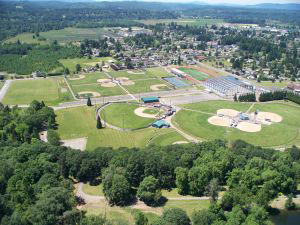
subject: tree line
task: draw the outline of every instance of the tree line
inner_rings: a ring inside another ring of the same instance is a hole
[[[27,75],[33,72],[37,71],[46,72],[50,72],[62,66],[59,62],[60,59],[72,58],[81,57],[80,48],[74,45],[59,46],[56,42],[48,45],[22,44],[18,41],[17,43],[12,43],[8,44],[0,45],[0,70],[5,71],[9,73],[16,73],[22,75]]]
[[[278,91],[268,92],[261,93],[259,97],[259,101],[262,102],[277,100],[288,100],[298,104],[300,104],[300,95],[291,91],[279,90]]]

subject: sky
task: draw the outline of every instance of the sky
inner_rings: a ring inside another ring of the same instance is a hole
[[[167,2],[178,2],[182,3],[187,2],[201,2],[213,4],[224,3],[229,4],[233,4],[250,5],[264,3],[277,3],[281,4],[292,3],[299,3],[300,5],[300,0],[145,0],[148,1]]]

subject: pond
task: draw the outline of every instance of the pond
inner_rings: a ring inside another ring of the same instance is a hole
[[[274,225],[299,225],[300,223],[300,210],[292,211],[281,210],[279,215],[273,216],[271,216],[271,221],[272,221]]]

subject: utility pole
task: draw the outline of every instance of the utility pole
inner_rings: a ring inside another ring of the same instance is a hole
[[[123,121],[123,132],[124,130],[124,114],[125,116],[124,112],[122,115]]]

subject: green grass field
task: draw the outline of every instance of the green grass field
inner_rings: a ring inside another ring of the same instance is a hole
[[[143,20],[139,20],[139,22],[141,22],[147,25],[154,25],[158,23],[163,23],[168,24],[172,22],[175,22],[180,25],[186,25],[186,24],[190,25],[203,26],[208,25],[212,25],[214,24],[219,25],[223,24],[223,20],[219,19],[207,19],[204,18],[200,19],[159,19]]]
[[[68,78],[68,82],[72,85],[76,85],[89,84],[96,84],[98,79],[108,79],[108,78],[104,73],[98,72],[94,72],[96,73],[90,73],[82,74],[86,77],[84,79],[76,80],[70,80],[69,78],[75,77],[73,76],[69,76]]]
[[[84,183],[86,184],[83,184],[82,191],[87,194],[95,196],[104,196],[103,189],[103,188],[102,184],[96,185],[92,185],[88,183]]]
[[[178,68],[180,71],[184,72],[193,78],[197,80],[198,80],[202,81],[207,79],[208,77],[209,79],[209,75],[206,74],[196,69],[192,68],[189,68],[182,67]]]
[[[167,83],[162,81],[158,79],[152,79],[150,80],[134,80],[135,84],[130,86],[125,86],[125,87],[129,92],[133,94],[138,93],[148,92],[152,92],[155,91],[151,89],[151,86],[154,85],[160,84],[164,84],[167,86],[158,88],[161,90],[170,90],[170,88]]]
[[[104,57],[100,58],[90,58],[92,59],[84,58],[80,58],[66,59],[62,59],[58,61],[65,67],[70,69],[69,70],[72,72],[75,72],[76,70],[76,65],[79,64],[80,64],[82,68],[85,68],[91,66],[95,66],[98,62],[100,66],[102,62],[102,61],[107,62],[108,60],[112,60],[112,58],[110,57]]]
[[[72,85],[72,88],[74,92],[78,95],[79,92],[86,92],[90,91],[99,93],[102,96],[113,96],[126,94],[121,88],[117,86],[113,87],[103,87],[99,84],[95,84],[90,84],[76,85]]]
[[[286,81],[278,82],[274,82],[274,83],[271,81],[261,81],[260,83],[256,82],[252,82],[256,85],[259,86],[271,87],[282,88],[287,87],[287,85],[291,82]]]
[[[108,73],[113,77],[117,78],[118,77],[127,77],[132,80],[147,79],[151,78],[155,78],[155,76],[153,74],[149,73],[146,71],[140,72],[140,74],[135,74],[129,73],[126,71],[113,71]]]
[[[231,142],[235,140],[240,139],[252,144],[267,147],[275,147],[296,144],[300,144],[299,130],[300,122],[297,118],[297,115],[300,115],[300,107],[294,106],[289,104],[285,104],[280,102],[276,103],[269,103],[265,104],[261,103],[256,103],[252,109],[252,111],[258,109],[261,111],[272,112],[279,115],[284,119],[279,123],[275,123],[271,125],[262,125],[262,129],[260,132],[252,133],[244,132],[234,128],[231,128],[216,126],[209,124],[207,120],[211,116],[202,112],[212,113],[216,113],[217,110],[222,108],[233,109],[245,112],[252,105],[248,103],[239,103],[224,101],[209,101],[200,103],[186,105],[183,107],[201,111],[199,112],[183,110],[179,111],[173,119],[177,126],[186,132],[199,138],[205,140],[221,139],[225,139]]]
[[[157,78],[165,77],[174,76],[170,73],[168,73],[165,69],[158,67],[154,67],[156,68],[149,68],[145,70],[148,72],[148,73],[153,75],[154,76],[159,77]]]
[[[117,104],[112,104],[105,107],[101,112],[101,118],[104,119],[110,124],[117,127],[122,128],[128,128],[133,129],[145,127],[155,121],[155,119],[141,117],[136,115],[133,111],[141,106],[135,105],[119,103],[115,103]]]
[[[73,41],[81,41],[85,39],[97,39],[102,37],[105,35],[114,37],[118,36],[116,34],[112,32],[105,28],[64,28],[66,29],[58,30],[53,30],[45,32],[40,32],[40,37],[46,38],[47,40],[48,41],[42,43],[52,42],[56,40],[61,43],[65,43]],[[33,34],[31,33],[26,33],[24,34],[20,34],[10,39],[6,40],[6,43],[11,42],[15,42],[19,39],[21,42],[30,43],[38,43],[37,39],[33,39]]]
[[[45,79],[25,80],[17,80],[12,82],[10,87],[3,100],[3,104],[13,104],[11,105],[20,104],[29,104],[34,100],[43,101],[47,104],[52,105],[56,105],[60,102],[68,101],[73,100],[65,83],[62,77],[58,77],[54,78]]]
[[[83,107],[79,107],[71,108],[60,110],[55,111],[57,116],[58,130],[59,134],[62,139],[71,139],[83,137],[88,137],[87,146],[87,150],[92,150],[98,147],[110,147],[114,148],[125,147],[144,147],[155,137],[159,138],[160,134],[171,133],[175,131],[172,129],[160,129],[150,128],[134,131],[123,132],[112,129],[107,128],[101,129],[96,129],[96,124],[95,107],[89,107],[85,106]],[[163,145],[168,144],[172,144],[174,140],[172,137],[169,137],[169,143],[166,139],[161,140]],[[179,135],[179,138],[177,135],[176,141],[184,140],[184,138]],[[160,145],[159,140],[152,144]]]

